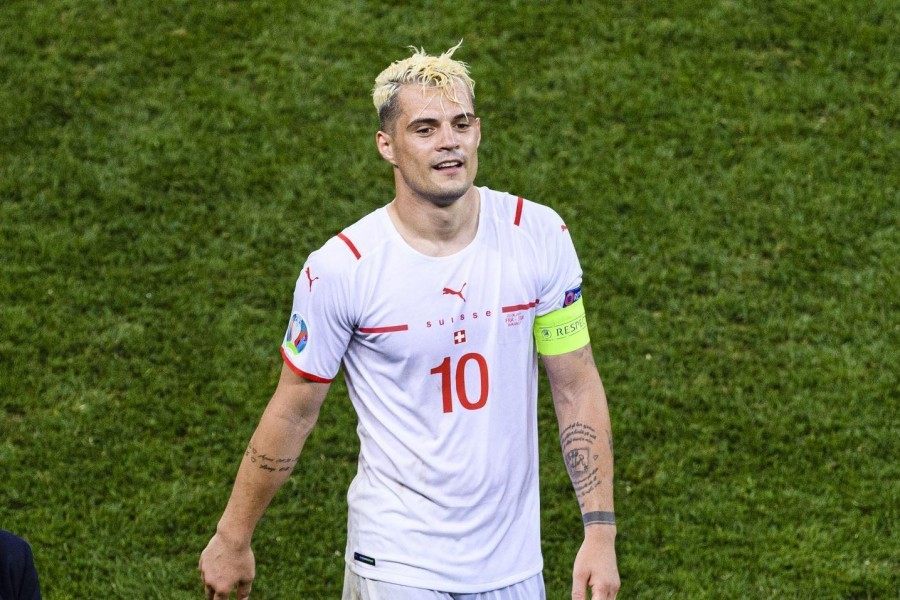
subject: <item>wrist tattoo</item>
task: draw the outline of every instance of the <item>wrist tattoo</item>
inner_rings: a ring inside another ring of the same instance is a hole
[[[615,525],[615,516],[614,512],[608,511],[596,511],[583,514],[583,524],[586,526],[594,524],[609,525]]]

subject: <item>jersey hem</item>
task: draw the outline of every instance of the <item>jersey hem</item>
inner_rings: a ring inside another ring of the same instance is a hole
[[[345,557],[345,562],[351,571],[363,578],[416,588],[454,594],[459,593],[467,594],[489,592],[522,582],[542,572],[543,568],[543,560],[536,566],[499,580],[474,584],[462,584],[442,579],[420,579],[365,566],[356,561],[352,561]]]

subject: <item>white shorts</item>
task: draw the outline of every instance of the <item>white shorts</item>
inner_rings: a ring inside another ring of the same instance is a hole
[[[345,569],[345,576],[342,600],[546,600],[546,594],[541,572],[523,581],[500,589],[477,593],[450,593],[411,587],[363,578],[352,572],[348,565]]]

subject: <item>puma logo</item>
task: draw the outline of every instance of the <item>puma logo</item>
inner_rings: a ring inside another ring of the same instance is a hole
[[[466,285],[465,281],[463,285],[459,291],[455,291],[449,288],[445,287],[443,289],[443,294],[446,295],[450,294],[451,295],[458,295],[465,303],[466,299],[462,293]]]
[[[305,271],[307,277],[309,281],[309,289],[311,292],[313,282],[319,279],[318,275],[314,278],[311,277],[310,267],[307,267]]]

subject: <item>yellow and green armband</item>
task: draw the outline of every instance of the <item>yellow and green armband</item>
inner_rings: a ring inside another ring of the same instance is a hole
[[[538,352],[543,355],[557,355],[572,351],[582,347],[590,341],[587,325],[583,299],[579,298],[576,302],[566,307],[536,318],[534,323],[533,332]]]

